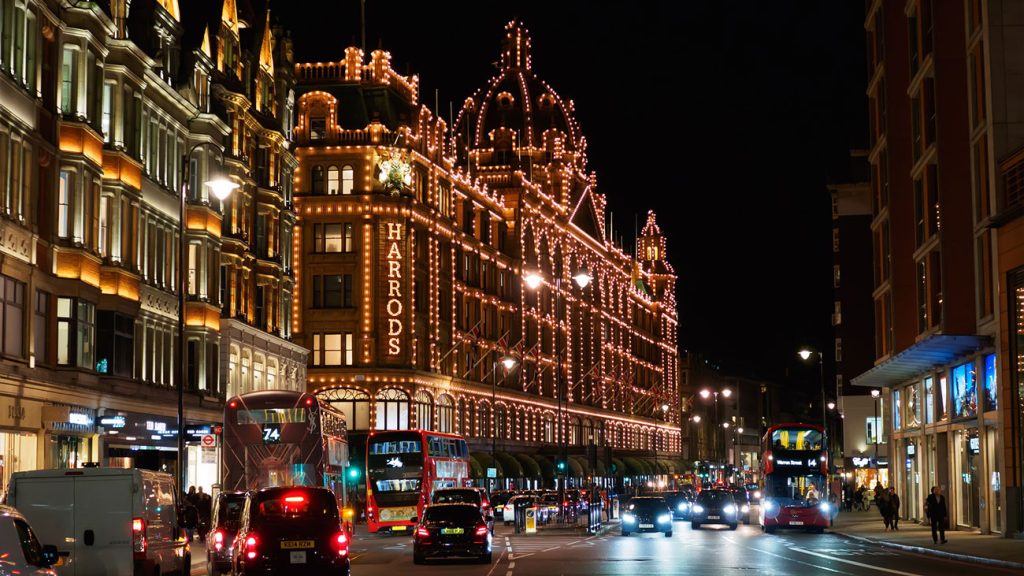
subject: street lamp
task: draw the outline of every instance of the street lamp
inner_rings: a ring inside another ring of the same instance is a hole
[[[516,366],[517,362],[516,358],[507,354],[499,360],[495,359],[492,366],[492,393],[491,412],[493,424],[491,433],[492,437],[491,456],[492,463],[495,469],[497,468],[495,460],[496,449],[497,423],[495,418],[496,412],[496,394],[497,366],[499,362],[505,370],[506,375]]]
[[[175,371],[175,384],[177,389],[177,476],[180,491],[184,491],[187,480],[184,467],[185,435],[184,401],[186,349],[187,340],[185,332],[185,308],[187,288],[187,275],[185,271],[185,261],[188,247],[186,215],[186,208],[191,176],[191,158],[193,153],[201,147],[212,144],[211,140],[194,144],[182,158],[183,176],[179,208],[179,240],[177,264],[178,312],[178,337],[177,346],[178,354]],[[240,185],[222,176],[218,177],[204,183],[219,201],[225,200]],[[223,161],[223,152],[217,149]]]
[[[874,444],[874,462],[876,487],[879,483],[878,450],[879,429],[878,414],[881,391],[877,389],[871,389],[871,396],[874,401],[874,418],[872,422],[872,428]]]
[[[728,399],[732,394],[732,390],[726,387],[720,390],[716,389],[705,388],[699,391],[699,395],[706,400],[712,396],[714,397],[714,412],[715,418],[714,441],[714,452],[713,456],[716,461],[720,461],[721,447],[721,440],[719,428],[726,428],[729,426],[723,426],[719,412],[718,403],[719,394]]]
[[[828,452],[832,452],[828,448],[828,427],[826,409],[827,404],[826,400],[825,385],[825,381],[823,367],[823,354],[819,351],[813,350],[809,348],[803,348],[797,352],[801,359],[805,361],[809,360],[812,355],[817,355],[817,361],[819,369],[819,379],[821,394],[821,404],[822,422],[824,433],[823,445]]]
[[[557,403],[557,414],[558,422],[557,429],[559,433],[558,439],[560,446],[560,462],[567,466],[566,430],[564,425],[562,405],[563,401],[562,384],[562,352],[559,344],[561,296],[562,261],[555,259],[556,266],[554,282],[555,286],[555,338],[556,370],[555,379]],[[524,272],[523,279],[528,288],[535,290],[540,287],[544,279],[540,272],[535,269],[528,272]],[[583,290],[593,278],[584,266],[572,275],[573,281]],[[565,502],[565,487],[567,470],[559,469],[559,502]],[[564,523],[564,506],[559,506],[560,514]]]

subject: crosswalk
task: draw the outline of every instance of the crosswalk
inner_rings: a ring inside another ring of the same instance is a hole
[[[512,559],[527,557],[535,554],[554,551],[560,549],[569,549],[590,548],[601,545],[607,538],[606,536],[598,537],[591,537],[575,535],[555,536],[546,536],[506,537],[503,543],[508,549],[510,555]],[[497,538],[495,544],[499,543]]]

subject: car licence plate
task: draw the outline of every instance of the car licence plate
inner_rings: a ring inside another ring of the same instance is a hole
[[[790,521],[789,524],[795,526],[800,526],[804,525],[804,522],[800,521]]]
[[[652,529],[654,528],[654,524],[641,524],[638,526],[642,529]]]
[[[306,564],[306,551],[290,551],[290,564]]]
[[[716,520],[720,519],[720,516],[716,515],[709,515],[708,518],[710,520]]]
[[[287,540],[281,542],[281,549],[310,549],[315,547],[315,541],[311,540],[293,540],[289,541]],[[302,554],[304,555],[304,551]]]
[[[392,526],[391,529],[393,531],[405,531],[408,527],[404,525],[400,525],[398,526]]]
[[[441,535],[459,535],[464,534],[464,528],[441,528]]]

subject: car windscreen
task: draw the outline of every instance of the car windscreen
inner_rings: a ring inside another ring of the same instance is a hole
[[[259,494],[254,505],[259,516],[267,518],[312,519],[333,519],[338,517],[337,504],[332,496],[324,492],[318,491],[275,491]]]
[[[433,503],[437,504],[450,503],[468,503],[478,505],[481,503],[481,498],[480,493],[474,490],[453,490],[448,489],[436,491],[433,496]]]
[[[714,490],[705,490],[698,495],[697,502],[704,505],[719,505],[734,504],[734,499],[731,493],[726,491]]]
[[[244,495],[223,496],[220,500],[218,510],[218,522],[225,526],[237,526],[239,521],[244,502]]]
[[[630,509],[663,509],[667,507],[667,502],[662,498],[635,498],[629,502]]]
[[[479,522],[482,518],[479,510],[471,506],[454,505],[452,506],[444,505],[428,507],[424,513],[424,520],[427,522],[450,522],[463,524]]]

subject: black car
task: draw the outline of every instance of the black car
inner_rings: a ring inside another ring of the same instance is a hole
[[[477,505],[458,503],[455,504],[437,504],[427,507],[415,530],[414,539],[413,560],[414,564],[422,564],[428,558],[461,556],[478,558],[483,563],[492,563],[492,538],[487,519],[481,513]]]
[[[759,485],[755,483],[747,483],[745,487],[748,497],[748,501],[752,504],[759,504],[762,497],[762,493]]]
[[[749,525],[750,523],[750,504],[748,492],[744,486],[732,485],[727,489],[732,493],[737,505],[739,509],[738,517],[744,524]]]
[[[233,546],[232,560],[235,576],[298,574],[305,576],[346,576],[350,574],[349,548],[349,536],[341,530],[337,504],[333,492],[324,488],[301,486],[267,488],[247,493],[241,516],[241,524]]]
[[[230,572],[234,539],[240,526],[240,519],[245,499],[245,492],[220,492],[213,501],[210,524],[210,531],[206,537],[207,559],[207,575],[216,576]]]
[[[723,524],[728,526],[730,530],[736,530],[739,520],[740,508],[731,492],[725,489],[706,489],[699,493],[691,509],[690,521],[692,529],[698,529],[705,524]]]
[[[673,514],[674,519],[688,520],[690,513],[690,507],[693,501],[693,496],[691,492],[687,491],[669,491],[660,494],[665,500]]]
[[[672,537],[672,525],[673,516],[665,499],[661,497],[636,497],[630,500],[622,516],[621,532],[624,537],[633,532],[664,532],[665,537]]]
[[[466,503],[476,505],[483,516],[492,518],[488,522],[488,527],[493,534],[493,515],[490,510],[490,502],[485,492],[480,488],[443,488],[434,491],[431,498],[431,504]]]

